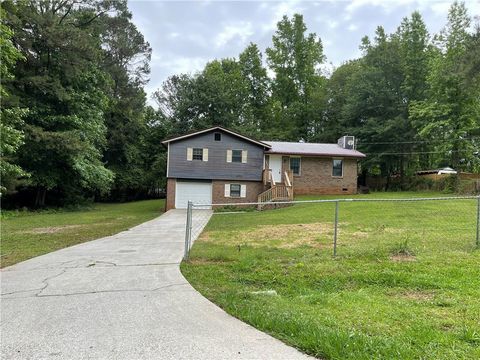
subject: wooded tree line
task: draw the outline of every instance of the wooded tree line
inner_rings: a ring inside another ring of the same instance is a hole
[[[143,196],[150,188],[161,186],[164,175],[164,156],[160,142],[166,135],[159,124],[157,112],[146,105],[146,96],[143,87],[148,79],[151,48],[133,23],[125,0],[78,0],[23,1],[2,2],[1,52],[2,72],[2,156],[1,162],[2,193],[17,192],[15,201],[30,205],[59,204],[76,203],[91,198],[121,200]]]
[[[326,60],[321,40],[315,33],[308,33],[302,16],[284,17],[279,23],[270,46],[263,55],[255,44],[251,44],[235,59],[215,60],[207,64],[204,70],[194,75],[173,75],[155,95],[162,114],[175,132],[179,133],[216,124],[236,129],[259,139],[322,142],[335,142],[341,135],[356,135],[359,149],[369,156],[362,163],[362,172],[387,176],[412,174],[417,170],[447,166],[466,171],[480,171],[480,30],[478,26],[472,31],[472,22],[463,3],[456,2],[451,5],[446,25],[439,34],[429,34],[420,12],[415,12],[403,19],[394,33],[389,34],[379,25],[373,39],[363,38],[360,45],[362,56],[338,66],[329,77],[321,70]]]
[[[270,47],[263,54],[256,44],[250,44],[238,57],[210,61],[199,73],[172,75],[154,95],[159,109],[148,107],[143,87],[148,79],[151,48],[131,20],[126,1],[96,0],[6,1],[2,2],[1,47],[2,145],[1,164],[2,190],[18,202],[32,205],[76,203],[85,199],[126,200],[141,197],[165,184],[165,151],[160,142],[166,137],[219,124],[259,139],[332,142],[342,135],[356,135],[359,149],[369,155],[362,165],[362,172],[387,176],[412,174],[415,170],[446,166],[467,171],[480,171],[480,30],[478,26],[472,31],[472,22],[463,3],[453,2],[445,28],[438,34],[429,34],[420,13],[415,12],[403,20],[394,33],[388,34],[379,26],[373,39],[363,38],[360,45],[362,56],[339,66],[329,75],[322,69],[326,59],[320,37],[308,31],[302,16],[285,17],[279,22]]]

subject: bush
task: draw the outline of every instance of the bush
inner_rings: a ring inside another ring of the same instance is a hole
[[[460,180],[460,182],[458,188],[457,193],[464,195],[471,195],[480,194],[480,188],[476,184],[477,181],[473,179],[469,179],[465,180]]]
[[[399,177],[394,177],[390,179],[388,191],[437,191],[452,194],[471,195],[480,193],[480,189],[476,182],[479,180],[473,179],[462,179],[458,174],[450,174],[438,180],[422,176],[405,176],[403,180]]]
[[[421,191],[432,190],[435,182],[432,179],[419,176],[412,176],[414,177],[409,177],[404,185],[404,190],[413,191]]]
[[[425,191],[432,190],[434,187],[435,181],[431,179],[419,176],[405,176],[402,181],[399,177],[391,180],[389,186],[389,191]]]
[[[457,193],[459,189],[460,181],[459,177],[455,174],[451,174],[451,175],[445,177],[440,179],[441,180],[434,181],[434,185],[433,189],[437,191],[440,191],[446,193]]]

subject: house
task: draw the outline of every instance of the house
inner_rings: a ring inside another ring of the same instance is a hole
[[[185,208],[189,200],[197,204],[220,204],[254,202],[263,202],[293,199],[293,194],[353,194],[357,192],[357,161],[366,156],[354,149],[354,138],[349,136],[342,137],[337,144],[303,143],[287,142],[259,141],[219,126],[169,139],[162,143],[168,147],[167,164],[167,190],[166,209]]]

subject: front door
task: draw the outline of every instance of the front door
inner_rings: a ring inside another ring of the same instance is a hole
[[[281,173],[282,169],[282,156],[280,155],[270,155],[269,158],[269,167],[272,171],[272,175],[275,182],[277,183],[281,183],[282,179]]]

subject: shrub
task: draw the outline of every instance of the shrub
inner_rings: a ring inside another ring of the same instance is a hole
[[[431,179],[419,176],[404,176],[403,181],[399,178],[392,179],[389,186],[389,191],[421,191],[432,190],[435,184],[435,181]]]
[[[471,195],[480,194],[480,189],[476,184],[477,181],[473,179],[468,179],[466,180],[460,180],[457,192],[458,194],[467,195]]]

